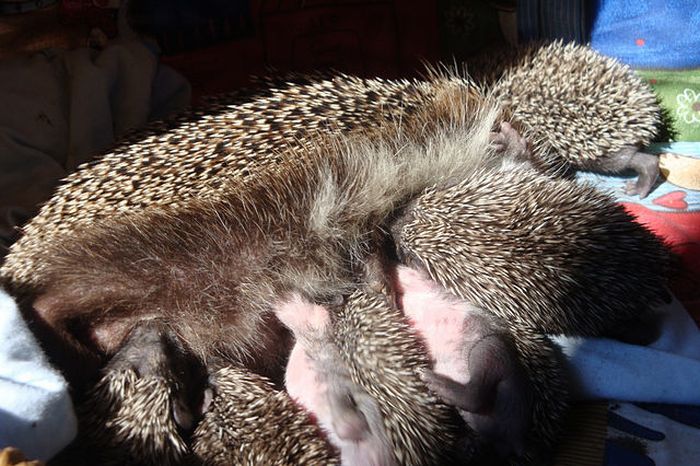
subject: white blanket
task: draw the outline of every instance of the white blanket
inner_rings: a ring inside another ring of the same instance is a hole
[[[14,302],[4,291],[0,290],[0,449],[9,446],[20,448],[28,458],[37,459],[46,461],[71,441],[77,432],[77,423],[66,382],[59,373],[50,366],[36,341],[23,320]]]

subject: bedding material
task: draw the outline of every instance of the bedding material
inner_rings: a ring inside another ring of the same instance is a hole
[[[23,320],[16,305],[10,296],[0,289],[0,449],[7,447],[18,447],[27,457],[48,460],[70,442],[77,433],[77,423],[66,382],[60,374],[50,366],[40,347]]]

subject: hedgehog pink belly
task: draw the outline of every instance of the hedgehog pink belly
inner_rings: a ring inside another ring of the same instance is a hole
[[[402,309],[414,327],[424,339],[434,363],[434,372],[447,376],[460,383],[466,383],[469,378],[467,363],[468,358],[463,348],[473,346],[473,342],[481,337],[479,319],[469,319],[479,312],[477,308],[445,292],[441,286],[419,271],[403,266],[398,266],[396,274],[396,287]]]

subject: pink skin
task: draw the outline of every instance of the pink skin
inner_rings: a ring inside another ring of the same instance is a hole
[[[525,436],[530,427],[532,394],[532,387],[519,362],[517,352],[509,344],[502,328],[483,310],[448,293],[424,273],[404,266],[398,266],[395,273],[396,301],[415,328],[424,339],[434,363],[432,370],[425,371],[424,378],[430,388],[446,402],[457,408],[465,422],[490,443],[497,455],[507,458],[511,453],[522,454],[525,448]]]
[[[282,323],[294,332],[297,340],[290,354],[285,377],[287,389],[291,397],[295,399],[309,411],[315,415],[320,425],[326,429],[331,425],[330,408],[326,399],[328,387],[327,381],[323,374],[316,371],[314,363],[307,353],[311,352],[310,348],[320,343],[314,341],[317,337],[319,340],[331,324],[328,312],[324,307],[308,302],[298,295],[293,295],[288,301],[280,302],[276,308],[276,314]]]
[[[424,375],[427,385],[446,402],[456,407],[465,421],[491,445],[496,455],[504,457],[524,450],[524,437],[529,428],[532,392],[527,378],[519,364],[517,353],[509,345],[499,326],[484,311],[449,294],[422,272],[400,265],[393,276],[396,302],[425,341],[434,364]],[[395,462],[382,427],[381,418],[373,401],[362,389],[351,382],[338,351],[330,341],[330,317],[326,309],[295,296],[278,304],[277,317],[294,332],[297,341],[287,365],[286,382],[288,392],[310,412],[315,414],[320,425],[328,432],[330,441],[340,450],[343,464],[389,465]]]
[[[275,310],[278,318],[295,334],[297,341],[289,357],[286,375],[287,393],[315,416],[318,423],[326,432],[330,441],[340,452],[343,465],[392,466],[397,464],[384,433],[380,414],[375,402],[362,388],[352,383],[343,363],[341,355],[331,342],[330,332],[330,317],[327,309],[307,301],[297,295],[292,295],[289,299],[278,303]]]
[[[438,284],[429,280],[416,270],[402,266],[397,268],[396,275],[397,285],[396,290],[397,304],[401,307],[411,323],[424,339],[434,363],[433,371],[461,383],[466,383],[469,378],[468,364],[463,354],[463,346],[472,346],[480,336],[469,331],[468,317],[476,312],[475,308],[456,299],[450,300],[441,290]]]

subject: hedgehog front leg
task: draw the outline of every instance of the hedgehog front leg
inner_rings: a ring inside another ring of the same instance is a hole
[[[81,422],[81,439],[91,452],[107,461],[146,464],[177,464],[188,449],[183,437],[192,429],[199,415],[201,401],[198,395],[202,393],[203,370],[165,323],[159,320],[151,320],[137,324],[130,332],[118,351],[103,371],[103,377],[90,392],[86,401],[78,409]]]

